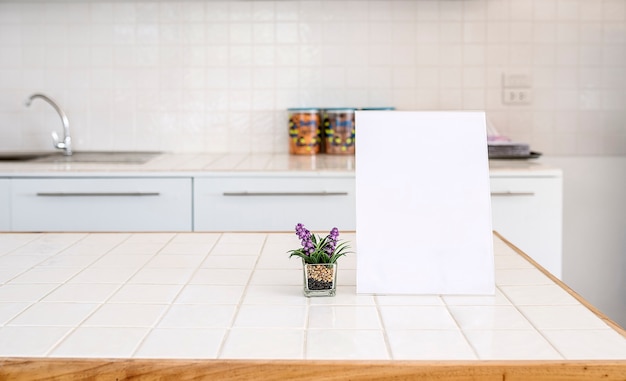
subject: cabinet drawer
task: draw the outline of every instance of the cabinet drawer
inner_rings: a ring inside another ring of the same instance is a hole
[[[493,229],[501,234],[508,240],[530,256],[554,275],[560,278],[562,273],[562,177],[546,177],[544,178],[491,178],[491,187],[492,217]]]
[[[12,230],[17,231],[160,231],[170,230],[179,231],[190,231],[192,210],[191,199],[191,179],[169,178],[56,178],[52,179],[12,179]]]
[[[6,179],[0,179],[0,231],[6,231],[10,230],[10,180]]]
[[[263,178],[253,177],[239,177],[233,178],[217,177],[196,179],[194,185],[194,230],[199,231],[291,231],[299,221],[304,224],[311,230],[327,231],[336,226],[341,230],[355,230],[356,220],[354,182],[354,178],[309,178],[264,176]]]

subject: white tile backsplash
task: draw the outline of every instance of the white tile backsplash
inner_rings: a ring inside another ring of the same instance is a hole
[[[30,1],[4,0],[0,6],[0,150],[30,150],[51,149],[49,133],[61,127],[53,110],[43,103],[26,108],[22,101],[31,93],[42,92],[58,100],[69,116],[76,150],[159,150],[179,152],[287,152],[286,108],[299,106],[332,107],[394,106],[400,110],[484,109],[500,132],[516,140],[529,142],[533,150],[554,155],[626,155],[626,82],[623,75],[626,65],[626,6],[622,0],[484,0],[462,1],[410,0],[377,1],[373,0],[161,1]],[[514,106],[502,104],[501,77],[503,73],[530,73],[533,97],[531,105]]]

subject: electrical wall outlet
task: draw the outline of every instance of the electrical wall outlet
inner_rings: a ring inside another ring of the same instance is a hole
[[[502,73],[502,103],[508,105],[528,105],[532,103],[532,85],[531,74],[524,72],[519,72],[515,73]]]
[[[523,72],[516,72],[514,73],[503,73],[502,78],[502,86],[506,88],[527,88],[531,87],[532,83],[531,76],[529,73]]]
[[[529,105],[532,101],[532,93],[531,89],[525,88],[505,88],[503,91],[503,103],[511,105]]]

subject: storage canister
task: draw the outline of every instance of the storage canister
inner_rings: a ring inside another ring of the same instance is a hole
[[[395,107],[364,107],[360,109],[364,111],[394,111],[395,109]]]
[[[326,109],[324,115],[324,142],[325,152],[329,154],[355,154],[355,108],[337,108],[335,109]]]
[[[319,109],[315,108],[288,108],[289,122],[289,150],[290,154],[298,154],[302,155],[307,154],[315,154],[319,152],[321,144],[320,113]]]

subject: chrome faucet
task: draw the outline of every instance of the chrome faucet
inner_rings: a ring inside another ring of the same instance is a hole
[[[39,93],[35,93],[28,98],[26,102],[26,106],[30,106],[32,102],[35,98],[41,98],[52,106],[56,111],[59,115],[61,119],[63,124],[64,136],[62,141],[59,141],[59,137],[56,131],[52,132],[53,143],[55,148],[64,150],[64,155],[68,156],[72,155],[71,136],[70,137],[69,121],[65,113],[61,108],[54,100],[47,96]]]

